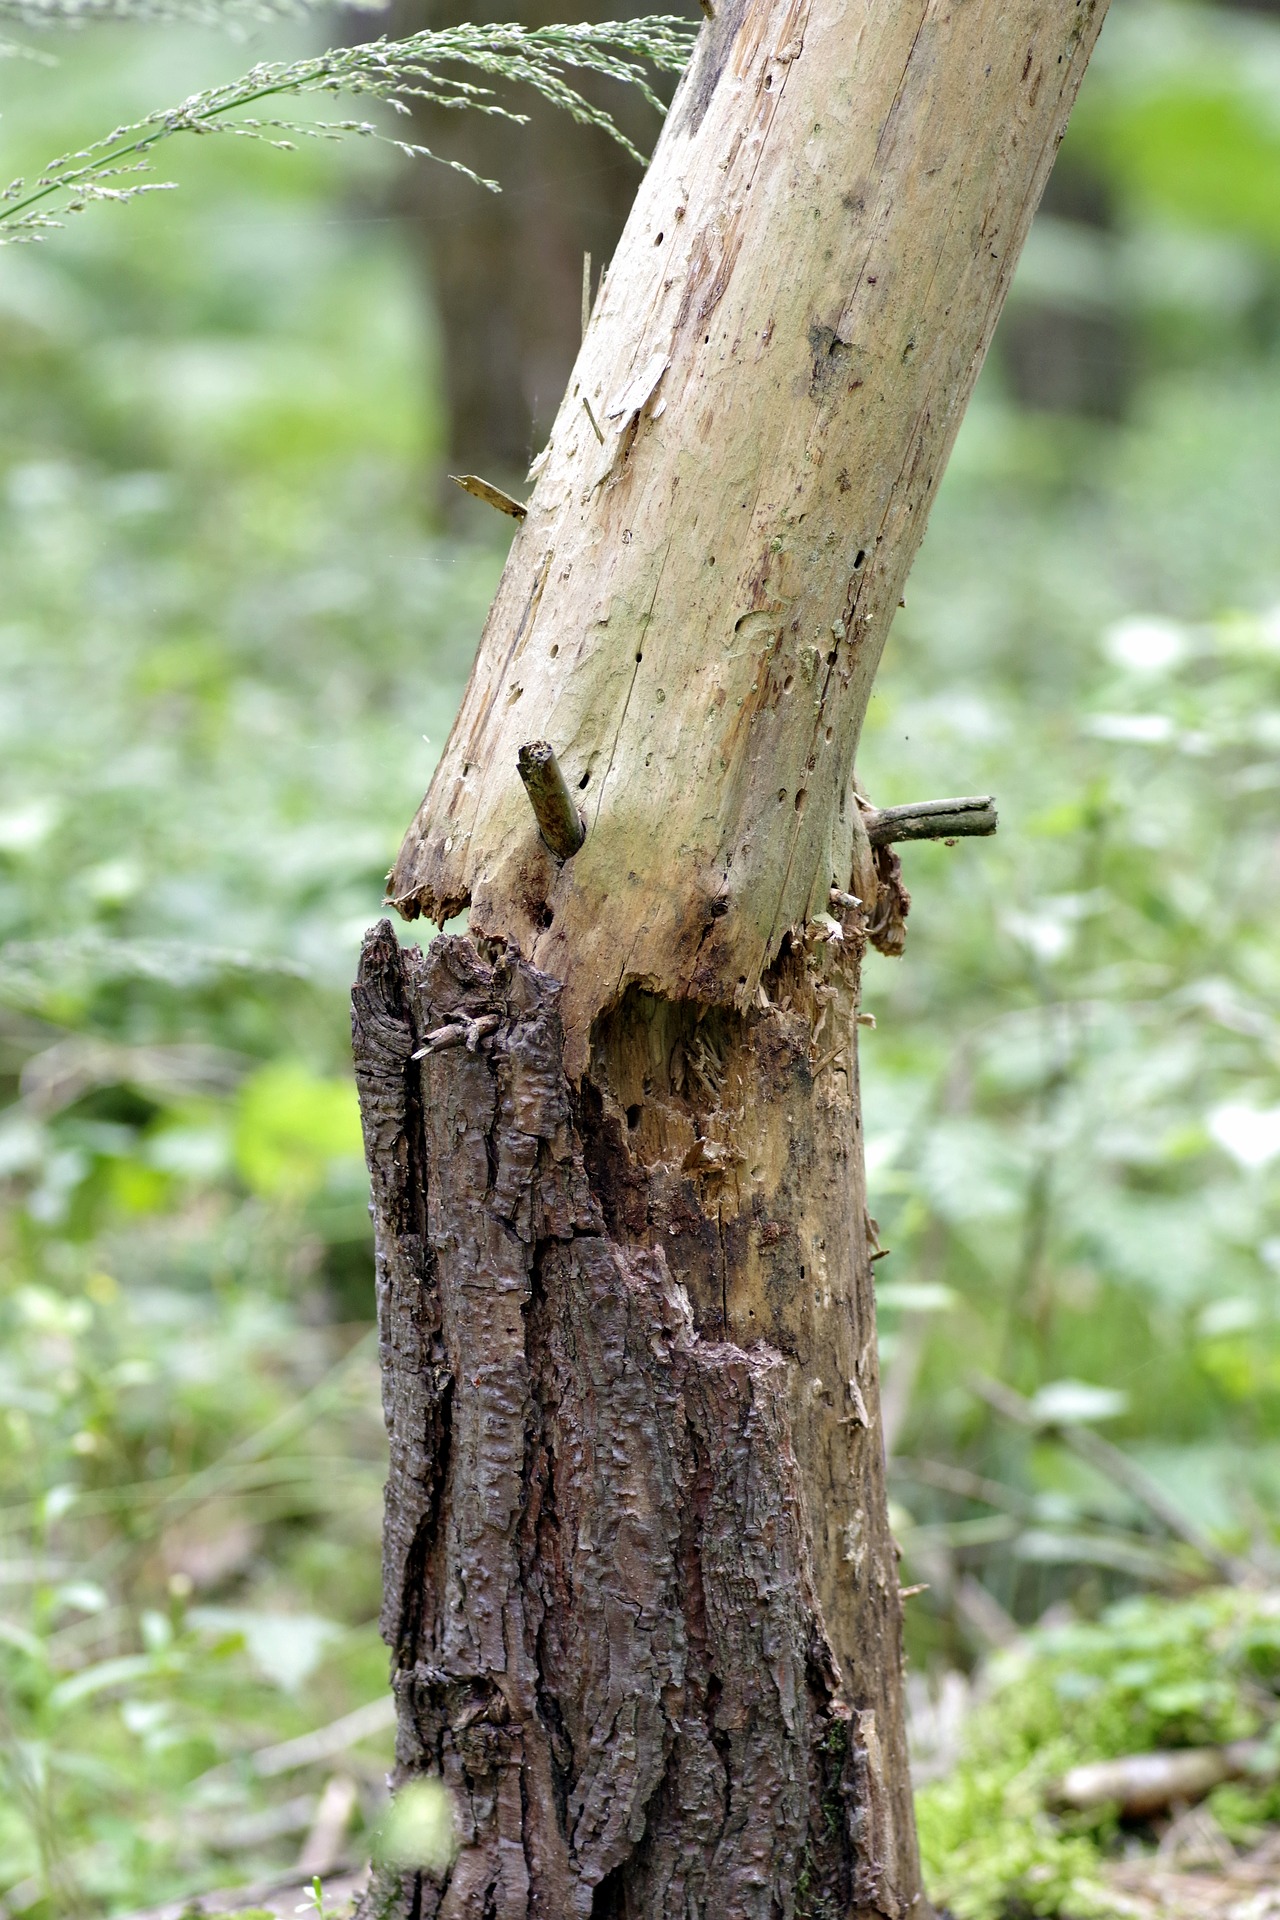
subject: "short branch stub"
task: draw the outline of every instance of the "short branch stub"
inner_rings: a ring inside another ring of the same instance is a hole
[[[519,747],[517,760],[518,770],[527,792],[543,841],[559,861],[566,861],[579,851],[586,837],[585,824],[573,801],[553,749],[547,741],[535,741]]]
[[[527,517],[528,510],[527,506],[480,476],[468,475],[450,475],[449,478],[467,494],[520,521]]]
[[[913,840],[987,836],[997,832],[998,818],[994,799],[991,795],[942,799],[865,812],[864,822],[871,847],[876,848]]]

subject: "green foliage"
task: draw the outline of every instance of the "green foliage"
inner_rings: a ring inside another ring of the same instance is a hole
[[[278,1060],[258,1070],[240,1089],[234,1134],[236,1166],[249,1190],[262,1195],[304,1195],[324,1186],[331,1167],[358,1160],[361,1148],[359,1117],[353,1089],[348,1079],[319,1078],[295,1060]]]
[[[1257,244],[1273,255],[1280,252],[1280,125],[1274,108],[1280,70],[1274,26],[1239,12],[1140,1],[1116,9],[1103,34],[1080,114],[1069,135],[1073,150],[1105,173],[1130,219],[1180,222]]]
[[[1275,25],[1196,8],[1138,5],[1114,11],[1062,154],[1067,189],[1101,178],[1113,198],[1109,229],[1056,214],[1036,225],[1013,291],[1011,315],[1120,313],[1120,350],[1141,375],[1127,419],[1106,428],[1010,406],[1000,337],[961,437],[873,699],[859,765],[881,805],[935,793],[994,791],[1002,814],[995,841],[910,850],[904,865],[917,901],[903,963],[870,962],[865,993],[880,1025],[862,1044],[872,1207],[892,1256],[877,1268],[889,1405],[906,1404],[893,1480],[910,1578],[931,1585],[909,1614],[916,1657],[963,1661],[982,1645],[953,1598],[975,1576],[1019,1622],[1066,1597],[1093,1610],[1133,1580],[1177,1585],[1206,1567],[1133,1490],[1079,1457],[1063,1428],[1097,1423],[1151,1475],[1188,1526],[1269,1564],[1280,1492],[1280,1117],[1280,990],[1275,851],[1280,813],[1280,499],[1275,256],[1241,211],[1276,157],[1237,145],[1194,102],[1225,99],[1274,146]],[[1064,1419],[1012,1426],[973,1387],[983,1374],[1072,1401]],[[1197,201],[1141,149],[1157,107],[1185,167],[1232,184]]]
[[[1001,835],[980,847],[912,851],[906,870],[918,904],[905,962],[873,965],[865,992],[880,1025],[863,1047],[872,1206],[893,1256],[880,1267],[888,1381],[903,1367],[918,1386],[899,1464],[900,1533],[912,1575],[935,1589],[913,1616],[922,1635],[964,1572],[978,1570],[1013,1615],[1027,1619],[1067,1592],[1101,1599],[1147,1555],[1147,1579],[1180,1581],[1185,1558],[1131,1493],[1075,1458],[1045,1418],[1039,1435],[1003,1424],[971,1389],[975,1375],[997,1375],[1029,1394],[1077,1381],[1058,1424],[1103,1419],[1189,1517],[1238,1551],[1269,1546],[1280,1478],[1280,1331],[1273,1308],[1280,1249],[1280,992],[1275,849],[1280,489],[1249,449],[1280,432],[1274,374],[1241,369],[1226,380],[1150,382],[1141,418],[1090,446],[1090,469],[1063,476],[1050,428],[997,422],[992,395],[966,431],[872,713],[862,765],[877,802],[947,791],[993,791],[1001,798]],[[930,1462],[965,1462],[975,1491],[947,1497]],[[998,557],[999,580],[980,582],[974,556]],[[1002,1513],[979,1481],[1007,1490]]]
[[[315,57],[257,65],[240,78],[193,94],[177,107],[161,109],[44,163],[34,182],[18,177],[0,192],[0,243],[36,240],[91,204],[129,201],[172,185],[139,178],[150,173],[149,155],[172,135],[229,133],[291,152],[298,137],[335,139],[347,134],[386,139],[374,122],[325,120],[302,123],[245,112],[311,94],[373,100],[407,117],[413,101],[522,121],[489,87],[441,71],[452,65],[525,86],[581,124],[602,128],[638,161],[643,157],[606,111],[590,102],[565,76],[575,72],[595,73],[637,87],[658,112],[662,107],[646,78],[646,62],[662,71],[679,72],[687,60],[694,32],[689,22],[673,15],[597,25],[461,25],[329,50]],[[412,140],[390,139],[391,146],[411,158],[435,158],[428,148]],[[454,161],[448,163],[483,186],[500,189]],[[54,17],[35,7],[38,19]],[[112,12],[127,13],[124,0]]]
[[[438,1780],[419,1780],[407,1784],[390,1807],[374,1842],[375,1855],[382,1862],[408,1870],[427,1870],[439,1873],[448,1865],[456,1849],[452,1805],[448,1792]]]
[[[1109,1920],[1116,1907],[1104,1884],[1104,1864],[1116,1838],[1114,1809],[1060,1819],[1047,1810],[1053,1783],[1074,1765],[1163,1748],[1210,1744],[1263,1734],[1269,1738],[1280,1761],[1280,1603],[1275,1595],[1236,1590],[1211,1590],[1177,1603],[1136,1597],[1112,1607],[1096,1624],[1078,1622],[1032,1633],[1017,1651],[993,1664],[990,1693],[967,1727],[964,1755],[951,1773],[916,1796],[922,1847],[930,1889],[961,1920],[996,1920],[1011,1912],[1064,1920]],[[1280,1816],[1280,1792],[1272,1779],[1219,1789],[1209,1802],[1239,1838]]]
[[[386,1461],[374,1350],[367,1192],[349,1063],[346,988],[400,831],[423,789],[490,593],[498,555],[430,533],[418,503],[434,417],[412,273],[385,225],[334,220],[343,150],[319,147],[289,163],[240,143],[198,142],[184,195],[140,204],[126,221],[85,224],[55,248],[8,253],[0,282],[3,614],[0,618],[0,1178],[0,1883],[9,1912],[121,1910],[273,1872],[296,1857],[327,1777],[340,1770],[360,1789],[347,1850],[355,1860],[382,1814],[392,1735],[385,1717],[348,1746],[263,1776],[252,1756],[386,1698],[386,1654],[378,1636],[380,1489]],[[205,57],[203,45],[164,34],[169,53],[123,28],[77,35],[57,72],[31,67],[4,127],[15,144],[44,144],[52,103],[90,123]]]

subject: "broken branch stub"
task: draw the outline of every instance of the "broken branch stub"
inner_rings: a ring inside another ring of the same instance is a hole
[[[572,858],[584,844],[586,833],[585,825],[573,800],[553,749],[546,740],[523,744],[517,754],[517,767],[535,816],[542,840],[561,863]]]
[[[990,836],[998,830],[998,816],[993,796],[968,796],[864,811],[863,818],[870,846],[874,849],[908,841]]]

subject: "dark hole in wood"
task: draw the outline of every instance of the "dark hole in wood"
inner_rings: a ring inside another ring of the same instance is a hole
[[[616,1867],[599,1882],[594,1890],[590,1912],[590,1920],[624,1920],[626,1910],[625,1901],[624,1863]]]

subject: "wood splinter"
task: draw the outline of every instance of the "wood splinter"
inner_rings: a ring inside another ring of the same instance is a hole
[[[864,812],[864,823],[872,849],[908,841],[988,836],[997,832],[998,816],[993,795],[941,799],[884,809],[869,809]]]
[[[503,513],[521,521],[527,517],[528,507],[496,486],[477,475],[468,474],[448,476],[462,491]]]
[[[451,1023],[435,1028],[426,1035],[425,1043],[410,1055],[412,1061],[419,1061],[431,1054],[463,1043],[470,1053],[476,1052],[479,1040],[496,1031],[500,1023],[498,1015],[488,1014],[475,1019]]]
[[[605,445],[605,437],[598,423],[587,396],[585,394],[581,396],[581,402],[594,435],[601,446]]]
[[[517,764],[544,843],[559,861],[565,862],[578,852],[585,840],[586,826],[571,796],[553,749],[548,742],[541,740],[522,745],[518,750]]]

